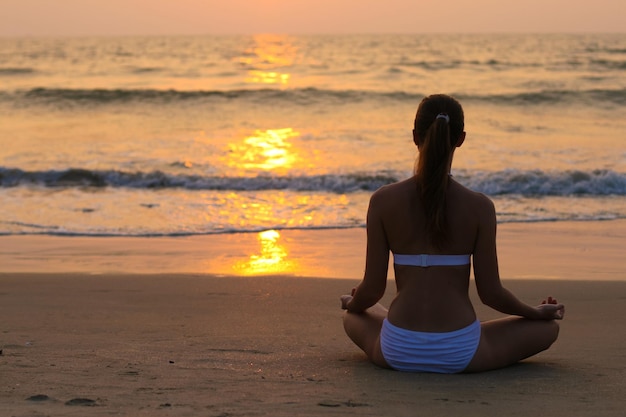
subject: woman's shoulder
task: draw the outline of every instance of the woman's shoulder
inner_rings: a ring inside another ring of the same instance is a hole
[[[413,179],[409,179],[382,186],[373,193],[370,198],[368,212],[372,215],[384,216],[396,212],[399,207],[404,207],[410,205],[410,199],[415,198],[416,190],[416,185]]]
[[[388,201],[390,198],[393,199],[406,196],[412,192],[416,192],[417,189],[414,177],[401,181],[385,185],[379,188],[372,194],[371,199],[373,201]]]
[[[452,180],[450,185],[450,194],[457,204],[458,206],[462,206],[466,210],[474,208],[479,213],[486,214],[488,215],[495,212],[495,207],[493,201],[485,194],[470,189],[453,180]]]
[[[460,194],[465,198],[469,198],[476,201],[486,203],[491,203],[491,199],[483,193],[475,191],[461,184],[455,180],[451,179],[449,187],[452,191]]]

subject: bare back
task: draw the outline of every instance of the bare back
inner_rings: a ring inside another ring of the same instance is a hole
[[[421,202],[415,177],[407,180],[381,188],[372,198],[368,215],[368,264],[366,268],[366,280],[368,273],[379,274],[384,263],[388,263],[389,251],[398,254],[440,254],[444,255],[475,254],[477,238],[492,204],[487,198],[464,187],[450,178],[446,197],[447,203],[448,239],[444,246],[438,250],[430,246],[426,233],[426,220],[421,209]],[[389,309],[388,317],[391,322],[400,327],[413,330],[432,332],[443,332],[455,330],[469,325],[476,317],[468,295],[470,265],[421,267],[400,265],[394,265],[397,289],[397,294]]]

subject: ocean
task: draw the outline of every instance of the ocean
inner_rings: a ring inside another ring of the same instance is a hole
[[[626,34],[578,35],[415,35],[295,36],[280,35],[118,38],[0,38],[0,235],[143,236],[173,236],[257,232],[265,230],[363,228],[369,196],[380,186],[412,176],[416,152],[411,133],[415,110],[423,96],[441,92],[455,96],[465,108],[467,139],[455,155],[452,175],[462,184],[490,196],[495,202],[499,222],[595,221],[626,218]]]

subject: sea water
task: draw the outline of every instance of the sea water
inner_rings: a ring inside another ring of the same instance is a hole
[[[0,46],[0,235],[36,234],[104,236],[170,236],[292,229],[363,228],[369,197],[378,187],[412,176],[416,152],[411,133],[416,107],[425,95],[442,92],[455,96],[465,108],[467,139],[455,155],[453,173],[457,181],[494,199],[499,222],[526,222],[618,219],[626,216],[626,35],[424,35],[292,36],[282,35],[116,38],[2,38]]]

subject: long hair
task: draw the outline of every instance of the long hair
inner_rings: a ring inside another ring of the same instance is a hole
[[[462,107],[454,98],[441,94],[429,96],[423,99],[418,108],[414,125],[414,129],[418,139],[419,155],[416,165],[415,173],[422,199],[423,209],[427,219],[426,230],[431,244],[439,249],[446,241],[448,232],[446,212],[446,193],[448,185],[448,170],[453,151],[464,129],[464,116]]]

